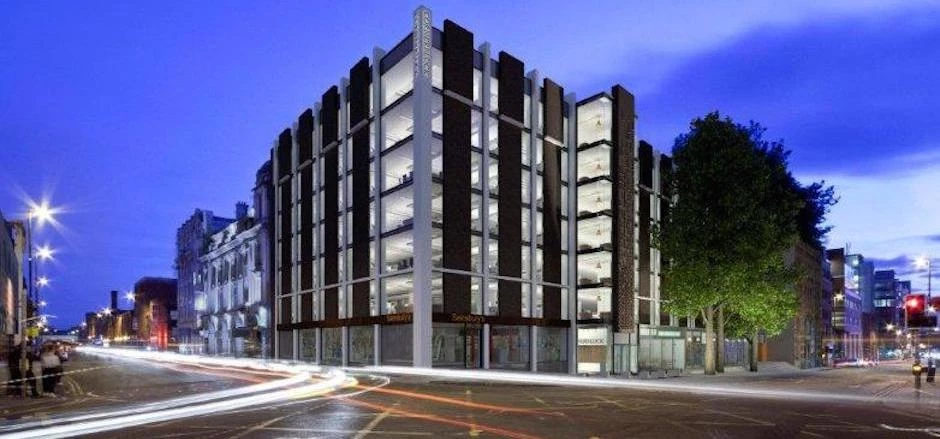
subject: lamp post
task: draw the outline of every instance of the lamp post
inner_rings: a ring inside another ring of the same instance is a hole
[[[928,256],[921,256],[915,260],[915,265],[918,269],[922,269],[926,268],[928,272],[928,302],[932,297],[931,283],[932,273],[932,259]]]
[[[53,209],[45,202],[31,206],[27,214],[27,244],[29,272],[28,295],[34,302],[38,302],[39,297],[33,283],[34,274],[33,241],[32,225],[34,217],[40,224],[52,220]],[[51,250],[44,246],[42,249],[38,250],[41,257],[51,257]]]

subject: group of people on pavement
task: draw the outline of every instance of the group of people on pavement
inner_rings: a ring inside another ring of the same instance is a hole
[[[35,397],[56,397],[55,390],[61,378],[64,369],[62,364],[68,359],[67,347],[58,343],[48,343],[42,344],[35,340],[20,340],[14,336],[7,358],[7,364],[9,372],[9,381],[7,385],[8,395],[21,396],[28,393]]]

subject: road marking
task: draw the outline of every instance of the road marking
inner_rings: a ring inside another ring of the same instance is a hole
[[[376,415],[374,419],[367,424],[367,425],[357,432],[353,439],[362,439],[367,435],[373,432],[374,428],[383,420],[391,414],[391,408],[390,408]]]
[[[259,430],[275,432],[291,432],[314,433],[337,434],[349,435],[358,433],[363,430],[322,429],[287,427],[266,427]],[[375,430],[370,433],[381,436],[383,435],[418,436],[433,436],[437,433],[415,431],[402,431],[380,430]],[[216,430],[225,429],[229,427],[211,426],[196,426],[180,425],[179,428],[197,429],[204,430]]]
[[[758,425],[767,426],[773,426],[776,424],[765,421],[760,420],[755,418],[724,411],[712,409],[709,409],[708,411],[735,418],[748,421]]]
[[[800,434],[804,434],[816,437],[826,438],[828,436],[825,436],[821,434],[808,431],[804,430],[802,430],[801,429]]]

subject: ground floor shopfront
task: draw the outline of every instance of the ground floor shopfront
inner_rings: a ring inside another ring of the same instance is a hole
[[[360,366],[383,365],[410,366],[414,364],[416,346],[428,348],[432,367],[512,370],[563,373],[569,373],[571,328],[566,320],[546,321],[542,319],[502,319],[492,316],[464,315],[434,315],[428,343],[416,342],[417,335],[410,314],[384,316],[382,323],[348,322],[357,324],[339,325],[340,321],[328,322],[316,322],[319,326],[282,325],[278,327],[277,350],[279,358],[336,366]]]
[[[634,375],[649,371],[681,371],[703,368],[705,347],[702,330],[676,327],[640,327],[635,333],[619,333],[604,325],[580,325],[576,329],[566,325],[568,321],[557,321],[550,325],[511,324],[483,316],[436,316],[432,325],[429,343],[423,346],[430,350],[431,366],[445,368],[510,370],[555,373]],[[335,366],[368,366],[379,365],[410,366],[414,365],[415,327],[408,313],[389,316],[394,322],[340,325],[341,321],[316,322],[322,326],[280,325],[277,332],[278,358]],[[727,366],[746,366],[748,362],[748,342],[741,340],[727,340],[724,347]]]
[[[640,326],[634,333],[615,332],[609,325],[578,325],[577,370],[578,374],[622,375],[664,371],[677,372],[704,368],[705,342],[702,329],[696,328]],[[749,345],[746,340],[728,340],[724,342],[725,366],[745,366],[749,364]]]

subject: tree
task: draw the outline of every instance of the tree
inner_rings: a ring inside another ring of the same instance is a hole
[[[803,199],[804,204],[797,216],[797,223],[799,235],[801,240],[818,248],[822,248],[826,236],[833,226],[823,226],[826,216],[830,210],[839,200],[834,194],[834,187],[825,185],[825,181],[811,183],[806,186],[799,186],[797,189]]]
[[[781,255],[797,238],[796,217],[804,201],[793,188],[799,186],[787,169],[788,153],[780,142],[766,142],[762,137],[764,130],[757,124],[739,125],[715,112],[691,122],[689,132],[678,137],[673,148],[674,172],[667,177],[666,185],[676,197],[667,222],[654,227],[654,242],[669,262],[663,272],[662,292],[668,312],[679,315],[701,315],[705,325],[705,374],[714,374],[716,370],[715,318],[723,309],[737,313],[740,307],[749,305],[756,301],[748,292],[756,288],[769,295],[786,293],[774,282],[760,280],[773,273],[767,270],[771,255]],[[761,308],[777,306],[778,301],[753,305],[754,310],[746,311],[744,315],[760,314],[767,315],[771,312],[758,312]]]
[[[785,329],[794,316],[798,306],[798,299],[795,286],[801,274],[784,263],[783,253],[775,255],[768,255],[759,265],[763,267],[750,273],[750,279],[744,280],[750,287],[735,299],[734,310],[729,317],[727,331],[732,336],[746,339],[750,346],[750,370],[754,372],[758,371],[758,334],[762,333],[768,337],[776,336]]]

